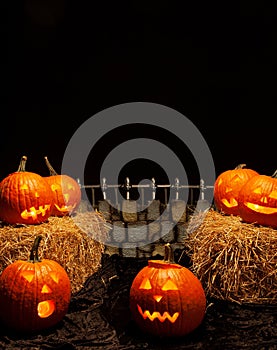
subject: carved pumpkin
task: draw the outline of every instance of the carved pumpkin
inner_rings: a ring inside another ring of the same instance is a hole
[[[277,229],[277,171],[271,176],[263,175],[259,175],[252,178],[243,186],[240,192],[239,197],[239,215],[245,222],[250,223],[255,223],[266,226],[270,226]]]
[[[245,164],[240,164],[234,169],[225,171],[218,176],[215,182],[214,187],[214,203],[218,211],[220,211],[228,215],[239,215],[238,206],[238,198],[239,192],[243,185],[252,177],[258,175],[257,171],[247,168],[245,168]]]
[[[38,246],[42,236],[38,236],[35,240],[30,255],[29,261],[18,260],[7,266],[3,271],[0,277],[0,317],[2,322],[9,327],[21,331],[36,331],[53,326],[60,322],[67,312],[70,301],[71,293],[71,289],[69,277],[61,265],[52,260],[46,259],[39,260],[38,255]]]
[[[166,245],[166,249],[165,260],[149,260],[148,265],[138,272],[132,283],[130,291],[130,310],[133,319],[142,330],[153,335],[163,337],[172,337],[183,336],[191,332],[199,326],[204,318],[206,307],[206,297],[200,281],[189,269],[171,261],[169,245]]]
[[[51,215],[54,216],[63,216],[72,214],[78,207],[80,203],[81,199],[81,190],[79,185],[76,180],[69,176],[64,174],[59,174],[54,170],[49,161],[45,156],[45,161],[48,168],[50,172],[50,176],[46,177],[45,178],[50,186],[53,193],[54,204]]]
[[[9,175],[2,180],[0,184],[0,220],[1,220],[9,224],[38,224],[47,221],[47,220],[51,214],[53,203],[53,198],[51,188],[45,179],[41,176],[33,172],[29,172],[25,171],[27,156],[22,156],[19,167],[17,171]]]

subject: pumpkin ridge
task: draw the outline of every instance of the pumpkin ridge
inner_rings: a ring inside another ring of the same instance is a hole
[[[17,269],[16,274],[13,276],[11,288],[9,284],[9,290],[8,288],[9,293],[7,294],[8,298],[12,299],[12,303],[11,310],[10,314],[12,318],[15,317],[19,317],[22,313],[22,308],[25,295],[21,290],[25,291],[25,289],[26,281],[24,285],[24,288],[21,288],[20,295],[20,299],[18,300],[14,300],[13,295],[13,293],[16,288],[16,282],[23,270],[24,271],[25,270],[23,265],[23,261],[18,261],[17,266],[16,264]],[[10,264],[8,267],[8,275],[6,276],[6,280],[5,284],[7,284],[7,279],[8,281],[10,276],[9,276],[11,268],[9,268]],[[23,322],[25,321],[21,319],[21,317],[19,322]],[[5,286],[5,290],[7,289]],[[16,308],[20,307],[19,308],[19,309]]]
[[[19,321],[24,323],[24,319],[25,317],[23,307],[27,297],[29,301],[29,295],[30,291],[28,289],[28,283],[29,283],[26,279],[22,288],[22,291],[20,303],[20,308],[18,312],[17,310],[17,314],[22,317],[21,318]],[[31,303],[34,304],[30,307],[34,307],[35,304],[36,306],[37,300],[37,288],[34,288],[35,292],[35,302]],[[23,268],[21,272],[24,271],[28,271],[30,266],[29,264],[25,265],[27,266],[21,265]],[[34,273],[34,279],[35,277],[34,283],[36,283],[36,273]],[[35,271],[35,267],[34,265],[34,269]],[[32,325],[33,327],[33,322]]]

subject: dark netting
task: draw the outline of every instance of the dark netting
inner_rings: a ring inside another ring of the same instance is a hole
[[[18,349],[22,350],[71,349],[101,349],[105,350],[124,349],[171,349],[175,350],[190,349],[241,349],[270,350],[277,349],[277,306],[242,306],[232,303],[213,300],[208,300],[207,312],[203,323],[192,333],[179,339],[158,339],[142,333],[132,321],[129,310],[129,292],[132,281],[139,270],[147,264],[147,258],[123,258],[117,255],[112,256],[102,255],[102,266],[95,274],[88,278],[85,285],[77,294],[73,295],[67,315],[56,327],[30,335],[16,334],[2,326],[0,340],[0,349]]]

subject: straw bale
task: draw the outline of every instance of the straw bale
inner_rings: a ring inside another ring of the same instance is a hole
[[[207,295],[214,298],[234,302],[241,304],[277,304],[277,230],[260,225],[244,223],[240,217],[224,215],[212,209],[208,211],[200,213],[195,215],[190,218],[187,228],[187,235],[184,242],[188,254],[191,260],[191,269],[198,277],[202,283]]]
[[[36,236],[41,234],[42,238],[39,248],[39,257],[57,261],[67,272],[70,280],[73,294],[79,291],[88,277],[96,272],[101,267],[101,258],[104,251],[104,242],[107,236],[108,228],[102,215],[98,212],[90,211],[82,213],[78,213],[74,216],[54,217],[50,217],[47,222],[36,225],[20,225],[16,226],[3,224],[0,225],[0,273],[8,265],[17,260],[28,260],[31,247]]]

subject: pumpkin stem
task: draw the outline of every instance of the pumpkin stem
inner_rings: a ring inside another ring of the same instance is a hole
[[[245,167],[247,165],[245,164],[240,164],[236,166],[235,169],[236,170],[237,169],[241,169]]]
[[[42,238],[41,234],[40,236],[39,234],[35,239],[33,245],[31,249],[30,254],[29,262],[34,262],[32,263],[39,262],[41,261],[38,256],[38,249],[40,242]]]
[[[165,262],[174,263],[173,255],[173,251],[171,246],[170,243],[166,243],[168,244],[165,244],[165,251],[164,260]]]
[[[47,166],[50,172],[50,176],[54,176],[59,174],[54,170],[54,169],[50,163],[46,155],[44,158]]]
[[[275,171],[271,177],[273,178],[277,178],[277,170],[275,170]]]
[[[19,166],[17,171],[19,172],[23,172],[27,171],[25,170],[27,158],[27,156],[22,156],[22,158],[21,158]]]

